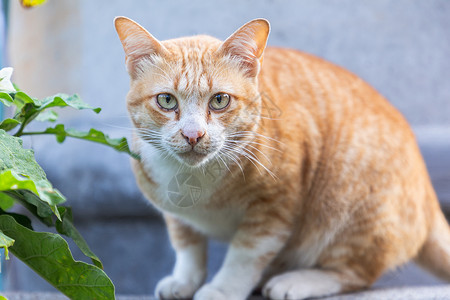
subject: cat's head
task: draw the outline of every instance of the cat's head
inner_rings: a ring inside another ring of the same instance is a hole
[[[224,154],[223,158],[231,159],[230,148],[239,146],[239,141],[244,142],[257,127],[260,119],[261,101],[259,93],[257,77],[261,67],[262,57],[269,32],[269,23],[263,19],[256,19],[244,25],[223,42],[215,38],[207,36],[197,36],[168,40],[160,42],[138,24],[126,17],[117,17],[115,21],[115,26],[126,54],[126,66],[131,79],[130,90],[127,97],[127,104],[131,119],[138,131],[140,138],[154,146],[158,150],[176,158],[181,162],[191,166],[199,166],[219,155]]]

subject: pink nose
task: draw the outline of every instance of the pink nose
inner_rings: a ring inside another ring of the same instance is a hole
[[[203,131],[185,131],[187,132],[181,131],[181,134],[192,147],[194,147],[205,134],[205,132]]]

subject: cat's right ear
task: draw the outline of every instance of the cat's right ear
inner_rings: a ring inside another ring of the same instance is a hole
[[[125,17],[116,17],[114,20],[114,24],[126,55],[126,64],[128,72],[132,78],[136,78],[141,72],[142,62],[147,59],[151,59],[151,55],[159,55],[163,56],[166,51],[165,47],[145,29],[137,23],[130,19]]]

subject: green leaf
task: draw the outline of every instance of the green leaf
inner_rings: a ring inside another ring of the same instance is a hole
[[[57,94],[51,97],[48,97],[42,100],[32,98],[20,90],[19,92],[15,93],[13,103],[16,107],[16,112],[14,118],[22,124],[15,136],[21,136],[24,128],[27,125],[47,109],[54,107],[71,107],[79,110],[82,109],[90,109],[97,113],[101,112],[101,108],[94,108],[82,101],[78,95]],[[50,118],[45,116],[42,118]]]
[[[5,252],[5,256],[8,261],[9,257],[8,248],[11,247],[14,243],[14,239],[12,239],[3,233],[1,229],[0,230],[0,248],[4,248]]]
[[[31,191],[35,193],[35,194],[39,194],[38,193],[35,183],[31,180],[25,177],[17,175],[14,171],[10,169],[0,173],[0,191],[16,190],[23,189]]]
[[[9,119],[4,125],[0,124],[0,129],[11,130],[21,123],[21,125],[15,136],[45,134],[54,134],[58,142],[62,143],[66,137],[71,137],[90,141],[103,144],[113,148],[120,152],[124,152],[136,159],[140,159],[139,155],[131,152],[126,138],[112,138],[100,131],[95,129],[90,129],[89,132],[78,131],[74,129],[65,129],[64,124],[59,124],[52,128],[48,128],[44,131],[40,132],[23,132],[25,126],[35,119],[42,121],[56,121],[58,117],[57,113],[48,109],[54,107],[71,107],[77,109],[90,109],[97,113],[101,112],[101,108],[95,108],[82,101],[78,95],[58,94],[41,100],[30,98],[25,92],[20,91],[14,94],[13,102],[17,109],[14,119]],[[6,95],[11,98],[7,93]]]
[[[67,243],[62,237],[57,234],[38,232],[32,231],[20,225],[10,216],[2,215],[0,218],[0,230],[6,235],[15,240],[14,246],[10,246],[10,251],[37,273],[60,291],[73,300],[83,300],[87,299],[108,300],[115,299],[114,292],[114,285],[104,272],[104,271],[97,267],[86,263],[74,260]]]
[[[30,116],[34,114],[38,115],[34,109],[34,108],[38,106],[39,106],[38,100],[30,97],[22,91],[18,91],[17,93],[11,95],[13,95],[14,96],[13,103],[16,107],[16,115],[17,116],[13,117],[21,122],[26,119]]]
[[[39,100],[35,99],[32,98],[22,91],[19,91],[15,93],[14,98],[14,104],[17,106],[22,105],[29,103],[39,105]]]
[[[62,221],[56,221],[56,228],[59,233],[67,236],[71,238],[83,253],[85,255],[90,258],[95,265],[100,268],[103,269],[102,263],[98,257],[93,253],[87,244],[85,240],[75,227],[73,223],[73,220],[71,208],[67,207],[58,207],[61,217]]]
[[[5,210],[9,209],[14,206],[15,201],[14,200],[13,198],[9,196],[4,193],[0,192],[0,209]]]
[[[19,125],[20,124],[21,124],[18,120],[14,119],[6,119],[0,122],[0,129],[2,129],[6,131],[9,131],[13,129]]]
[[[13,102],[13,98],[7,93],[3,92],[0,92],[0,99],[1,103],[5,104],[4,105],[9,107]]]
[[[12,217],[21,225],[31,230],[33,230],[33,228],[31,222],[31,221],[27,216],[15,213],[8,212],[4,212],[6,211],[0,209],[0,215],[7,215]]]
[[[8,196],[12,198],[23,206],[28,210],[36,217],[48,226],[53,226],[54,222],[52,217],[54,213],[53,209],[54,208],[47,203],[43,201],[35,194],[29,191],[25,190],[20,190],[16,191],[11,191],[3,192]],[[58,210],[57,212],[57,217],[60,218]]]
[[[29,199],[35,202],[39,200],[46,202],[49,207],[59,219],[60,217],[56,206],[66,200],[57,190],[53,188],[51,184],[47,179],[45,173],[35,160],[33,151],[22,148],[22,139],[8,135],[4,130],[0,130],[0,181],[1,191],[5,191],[28,190],[32,192],[37,196],[38,200],[35,199],[31,196],[26,197],[22,200],[28,201]]]
[[[48,122],[53,122],[57,121],[58,117],[58,115],[55,111],[51,110],[44,110],[46,111],[42,111],[36,118],[36,120],[43,122],[50,121]]]
[[[80,131],[73,129],[66,129],[63,124],[59,124],[54,127],[47,128],[45,131],[39,132],[24,132],[23,135],[51,134],[55,135],[58,142],[61,143],[67,138],[65,137],[70,137],[89,141],[102,144],[111,147],[120,152],[124,152],[128,154],[134,158],[139,159],[139,155],[133,153],[130,149],[126,138],[111,138],[107,135],[100,131],[92,128],[88,132]]]
[[[88,109],[92,110],[97,113],[101,112],[101,108],[95,108],[89,105],[83,101],[81,99],[77,94],[71,95],[64,94],[60,93],[50,97],[48,97],[40,101],[39,109],[42,110],[53,107],[70,107],[74,108],[78,110],[84,109]]]

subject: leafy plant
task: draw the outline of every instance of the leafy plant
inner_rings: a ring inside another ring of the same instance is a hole
[[[14,117],[0,121],[0,247],[5,249],[5,255],[8,260],[9,251],[51,284],[71,299],[114,299],[114,285],[104,272],[100,259],[92,252],[84,239],[74,226],[71,209],[61,205],[66,199],[47,179],[44,171],[35,160],[33,151],[23,148],[21,136],[29,135],[50,134],[55,136],[58,142],[62,143],[67,136],[103,144],[130,155],[135,158],[140,158],[131,152],[125,138],[113,139],[95,128],[85,132],[65,128],[64,124],[58,124],[43,131],[31,132],[25,129],[33,120],[56,122],[59,115],[51,108],[60,107],[70,107],[78,110],[85,109],[99,113],[101,108],[94,108],[86,104],[76,95],[59,94],[41,100],[33,98],[13,86],[10,81],[12,68],[5,68],[0,71],[0,101],[6,106],[15,108]],[[54,226],[59,234],[33,231],[32,222],[27,216],[11,212],[11,208],[16,204],[21,205],[39,220],[48,226]],[[72,239],[84,254],[92,260],[92,265],[74,260],[67,243],[60,235],[61,234]]]

